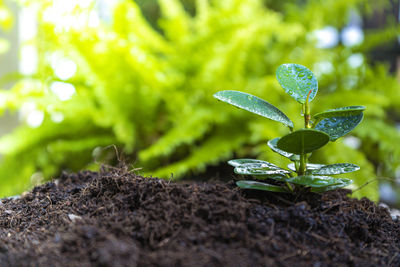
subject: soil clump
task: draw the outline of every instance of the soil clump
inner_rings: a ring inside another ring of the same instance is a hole
[[[100,172],[83,171],[79,173],[63,174],[56,180],[37,187],[16,199],[3,199],[0,205],[0,266],[316,266],[400,266],[400,223],[393,220],[387,210],[366,199],[357,200],[348,198],[346,189],[320,194],[293,195],[239,190],[233,182],[223,183],[176,183],[154,178],[144,178],[120,168],[103,167]]]

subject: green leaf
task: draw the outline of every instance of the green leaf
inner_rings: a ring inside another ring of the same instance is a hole
[[[339,164],[334,164],[322,166],[321,168],[316,169],[312,171],[312,174],[317,175],[332,175],[339,174],[348,173],[352,172],[357,171],[361,168],[360,167],[354,164],[346,163],[337,163]]]
[[[246,163],[248,164],[243,164],[239,166],[235,167],[234,172],[238,174],[247,175],[269,175],[267,176],[279,175],[283,174],[283,175],[291,173],[291,171],[283,169],[280,168],[272,164],[271,165],[267,165],[260,163]],[[273,165],[272,167],[270,166]]]
[[[287,152],[282,150],[277,147],[277,142],[278,142],[280,138],[278,137],[279,138],[275,138],[268,141],[268,145],[271,149],[272,150],[277,153],[283,156],[288,158],[293,161],[297,161],[300,160],[300,156],[292,153]]]
[[[220,100],[240,108],[251,112],[275,121],[280,122],[293,129],[293,122],[281,111],[277,108],[271,104],[255,96],[245,93],[237,91],[227,90],[225,91],[220,91],[214,94],[214,97]]]
[[[229,160],[227,163],[232,166],[235,167],[245,164],[250,164],[248,163],[255,164],[263,164],[264,166],[268,166],[272,169],[280,169],[279,167],[271,163],[265,161],[254,159],[249,159],[243,158],[245,159],[237,159]]]
[[[324,132],[329,135],[331,141],[335,141],[339,138],[345,135],[350,132],[362,121],[363,117],[363,113],[359,113],[361,114],[350,116],[344,116],[327,118],[322,120],[317,124],[316,123],[315,129]]]
[[[342,178],[336,178],[340,181],[337,184],[325,187],[321,187],[317,188],[315,187],[311,189],[311,192],[319,193],[333,190],[345,187],[353,183],[354,182],[350,179]]]
[[[314,170],[319,169],[324,166],[326,165],[320,164],[307,163],[306,168],[307,171],[311,170],[310,171]],[[295,164],[293,163],[291,163],[287,165],[288,168],[293,171],[296,171],[295,166]]]
[[[287,93],[297,101],[302,104],[306,103],[308,93],[311,90],[309,101],[311,102],[317,94],[318,88],[318,84],[317,80],[312,72],[307,68],[301,65],[297,64],[283,64],[278,67],[276,73],[277,78],[279,83]]]
[[[302,129],[293,132],[279,139],[277,143],[277,147],[282,150],[292,153],[297,154],[304,154],[309,153],[320,148],[329,142],[329,137],[326,133],[312,129]]]
[[[314,124],[316,124],[323,119],[328,118],[335,117],[339,117],[344,116],[342,117],[348,116],[352,116],[357,115],[364,111],[367,108],[364,106],[349,106],[347,107],[343,107],[335,109],[331,109],[317,114],[313,116],[315,120]]]
[[[341,184],[343,178],[335,178],[327,176],[304,175],[303,175],[291,178],[286,179],[286,181],[290,183],[295,184],[312,187],[324,187],[336,185]]]
[[[269,184],[260,182],[245,180],[241,180],[243,181],[237,181],[236,184],[239,187],[245,189],[251,189],[276,192],[281,192],[288,193],[288,191],[283,187]]]

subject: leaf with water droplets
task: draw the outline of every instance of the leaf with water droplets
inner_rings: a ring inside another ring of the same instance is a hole
[[[258,179],[265,179],[267,178],[282,181],[284,181],[287,176],[287,174],[291,173],[291,171],[280,168],[275,165],[271,163],[266,164],[260,163],[245,163],[235,167],[234,172],[238,174],[245,175],[250,175],[254,176]]]
[[[271,149],[272,150],[277,153],[283,156],[288,158],[293,161],[297,161],[300,160],[300,156],[292,153],[287,152],[282,150],[277,147],[277,142],[278,142],[280,138],[275,138],[268,141],[268,145]]]
[[[335,117],[339,117],[344,116],[342,117],[348,116],[352,116],[357,115],[363,112],[366,108],[365,106],[349,106],[347,107],[343,107],[335,109],[331,109],[317,114],[313,116],[315,120],[314,124],[316,124],[323,119],[328,118]]]
[[[244,180],[240,181],[237,181],[236,184],[239,187],[243,189],[251,189],[276,192],[281,192],[288,193],[288,192],[284,187],[273,185],[266,183],[254,181]]]
[[[301,129],[284,136],[278,140],[277,145],[278,148],[284,151],[299,155],[309,153],[320,148],[329,142],[329,136],[325,133],[317,130],[311,129]]]
[[[214,97],[220,100],[240,108],[275,121],[283,123],[291,129],[293,128],[293,122],[280,110],[271,104],[262,99],[252,95],[245,93],[237,91],[229,90],[224,91],[220,91],[214,94]]]
[[[236,167],[235,166],[234,172],[238,174],[247,175],[253,175],[258,176],[256,175],[266,176],[264,175],[271,176],[278,175],[278,176],[287,174],[291,173],[291,171],[280,168],[270,163],[269,164],[257,163],[246,163],[248,164],[243,164]]]
[[[353,183],[354,182],[350,179],[344,178],[336,178],[338,182],[337,184],[325,187],[323,187],[315,188],[315,187],[311,189],[311,192],[320,193],[337,189],[345,187]]]
[[[315,129],[324,132],[329,135],[331,141],[335,141],[339,138],[345,135],[350,132],[362,121],[363,117],[363,113],[359,113],[361,114],[350,116],[344,116],[327,118],[322,120],[318,123],[316,124]]]
[[[227,163],[232,166],[235,167],[245,164],[261,164],[264,166],[268,166],[272,169],[280,169],[279,167],[271,163],[261,160],[253,159],[249,159],[245,158],[243,159],[237,159],[229,160]]]
[[[307,173],[309,170],[310,172],[314,170],[319,169],[324,166],[326,165],[320,164],[307,163],[306,168]],[[295,164],[293,163],[291,163],[287,165],[288,168],[293,171],[296,171],[295,166]]]
[[[304,186],[315,187],[324,187],[336,185],[341,183],[341,178],[335,178],[327,176],[304,175],[303,175],[302,176],[298,176],[291,178],[286,179],[287,182]]]
[[[309,69],[304,66],[297,64],[283,64],[278,67],[276,73],[277,78],[279,83],[285,91],[287,93],[296,100],[303,105],[306,102],[308,93],[312,90],[310,94],[309,101],[311,102],[317,94],[318,88],[318,84],[317,80],[314,75]]]
[[[317,175],[334,175],[339,174],[348,173],[352,172],[357,171],[361,168],[360,167],[354,164],[346,163],[338,163],[336,164],[326,165],[312,171],[312,174]]]

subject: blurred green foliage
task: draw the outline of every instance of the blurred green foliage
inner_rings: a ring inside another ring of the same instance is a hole
[[[38,9],[38,36],[31,42],[37,46],[39,53],[38,71],[34,75],[20,79],[10,91],[2,91],[0,97],[0,112],[15,111],[28,108],[45,116],[39,128],[23,123],[12,133],[0,139],[0,189],[1,195],[15,194],[27,188],[38,177],[50,178],[65,169],[74,171],[85,168],[98,168],[92,153],[101,151],[97,148],[114,144],[132,158],[135,166],[154,176],[180,178],[191,172],[202,172],[208,167],[234,157],[258,157],[282,166],[288,162],[268,150],[267,140],[286,134],[288,130],[257,116],[238,111],[216,102],[212,95],[218,90],[239,90],[267,99],[292,117],[299,117],[297,104],[288,101],[275,79],[275,70],[280,64],[291,62],[308,66],[318,77],[320,91],[313,112],[349,105],[366,105],[367,109],[364,121],[354,134],[362,140],[362,147],[357,151],[339,140],[314,155],[312,161],[320,163],[352,162],[360,166],[361,171],[349,176],[359,186],[376,177],[375,166],[383,162],[387,176],[397,167],[395,159],[400,157],[399,134],[387,112],[400,114],[399,84],[388,72],[384,65],[370,65],[365,55],[383,37],[381,32],[366,33],[364,44],[354,47],[337,46],[331,49],[317,49],[311,32],[327,25],[342,27],[347,23],[350,12],[356,10],[367,14],[387,1],[341,0],[264,1],[258,0],[186,1],[184,7],[179,0],[159,0],[154,7],[154,1],[108,1],[112,16],[103,18],[98,25],[90,19],[98,6],[96,1],[84,7],[78,5],[62,14],[55,13],[56,1],[32,0],[19,3]],[[65,81],[57,77],[53,64],[54,57],[71,59],[77,64],[77,74]],[[60,99],[53,89],[54,81],[74,85],[75,92],[70,99]],[[377,183],[372,183],[355,194],[377,200]],[[395,40],[398,28],[390,25],[384,32],[384,40]],[[354,54],[364,59],[364,63],[353,68],[347,60]],[[146,10],[147,21],[141,11],[141,6]],[[72,21],[69,26],[62,23]]]
[[[3,31],[9,31],[13,25],[14,23],[14,19],[12,13],[4,1],[0,0],[0,30]],[[2,36],[0,39],[0,54],[2,54],[8,51],[9,47],[9,42]]]

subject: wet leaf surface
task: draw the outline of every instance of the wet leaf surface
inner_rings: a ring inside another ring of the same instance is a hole
[[[239,187],[243,189],[252,189],[265,191],[278,192],[288,193],[288,191],[283,188],[283,187],[261,182],[245,180],[241,180],[243,181],[237,181],[236,184]]]
[[[319,122],[315,127],[315,129],[324,132],[329,135],[331,141],[335,141],[339,138],[349,133],[350,132],[362,121],[363,117],[363,113],[360,113],[360,114],[352,116],[333,117],[324,119]]]
[[[317,130],[311,129],[302,129],[293,132],[279,139],[277,143],[277,148],[290,153],[297,154],[302,154],[309,153],[322,147],[329,142],[329,136],[325,133]]]
[[[320,164],[307,163],[306,167],[307,171],[310,171],[321,168],[322,167],[326,165]],[[293,171],[296,171],[295,166],[295,164],[293,163],[291,163],[287,165],[288,168]]]
[[[293,161],[299,160],[300,158],[300,156],[292,153],[287,152],[282,150],[277,147],[277,142],[278,142],[280,138],[278,137],[279,138],[275,138],[268,141],[268,145],[271,149],[272,150],[277,153],[283,156],[288,158]]]
[[[312,72],[307,68],[301,65],[295,64],[283,64],[278,67],[276,74],[278,81],[285,91],[288,94],[300,103],[303,104],[306,102],[307,96],[310,90],[312,90],[309,100],[311,102],[317,94],[318,88],[318,83],[316,78]]]
[[[284,113],[274,106],[266,101],[255,96],[245,93],[237,91],[229,90],[224,91],[220,91],[214,94],[214,97],[220,100],[240,108],[251,112],[264,117],[284,124],[290,128],[293,128],[293,123]]]
[[[232,166],[235,167],[245,164],[261,164],[258,166],[270,167],[268,168],[275,169],[282,169],[274,164],[261,160],[253,159],[249,159],[245,158],[243,159],[237,159],[229,160],[227,163]]]
[[[342,178],[336,178],[338,179],[338,183],[337,184],[325,187],[323,187],[315,188],[317,187],[311,188],[311,192],[320,193],[325,192],[342,188],[347,186],[353,183],[354,182],[350,179]]]
[[[336,178],[328,176],[305,175],[304,175],[303,176],[299,176],[287,179],[286,181],[290,182],[291,183],[305,186],[316,187],[325,187],[340,184],[342,183],[341,178]]]
[[[339,174],[348,173],[352,172],[357,171],[361,168],[360,167],[354,164],[348,163],[338,163],[336,164],[326,165],[312,171],[312,174],[317,175],[332,175]]]
[[[347,107],[343,107],[335,109],[331,109],[317,114],[313,116],[316,121],[316,122],[321,120],[325,118],[337,117],[344,116],[351,116],[358,115],[366,109],[366,107],[364,106],[349,106]]]
[[[280,167],[272,167],[271,169],[271,166],[260,163],[247,163],[249,164],[245,164],[235,167],[234,172],[238,174],[247,175],[274,175],[287,174],[291,173],[291,171],[279,168]]]

